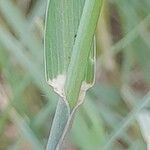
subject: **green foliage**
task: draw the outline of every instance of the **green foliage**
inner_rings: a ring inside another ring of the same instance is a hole
[[[93,40],[96,27],[101,8],[101,1],[97,0],[83,1],[72,0],[64,1],[55,0],[48,2],[48,6],[46,14],[45,43],[45,52],[46,72],[47,82],[53,87],[55,92],[59,94],[62,97],[58,103],[58,104],[49,139],[48,141],[47,150],[53,150],[57,149],[62,146],[62,142],[69,128],[75,114],[74,114],[78,106],[83,102],[86,90],[92,86],[93,84],[95,72],[95,56]]]
[[[84,0],[80,1],[76,0],[76,1],[72,0],[64,1],[49,1],[48,5],[46,21],[45,42],[45,50],[46,72],[47,82],[51,85],[58,94],[64,97],[69,103],[72,108],[76,106],[78,100],[81,96],[81,90],[86,91],[86,89],[81,89],[81,87],[84,83],[88,84],[83,86],[89,86],[89,87],[93,84],[94,76],[94,48],[93,43],[94,33],[100,12],[101,5],[101,1],[88,1],[84,2]],[[61,83],[59,83],[61,79]],[[89,88],[85,87],[83,88]]]
[[[149,122],[147,118],[149,115],[149,95],[146,95],[150,88],[149,75],[150,57],[149,48],[150,34],[149,27],[150,17],[149,13],[150,7],[150,1],[146,0],[141,1],[139,0],[109,0],[104,2],[103,12],[96,31],[97,51],[97,65],[96,84],[88,93],[84,104],[76,117],[71,131],[67,140],[70,146],[66,145],[66,149],[84,150],[93,149],[98,150],[102,148],[120,150],[146,150],[148,142],[146,137],[149,132],[147,128]],[[46,145],[58,97],[45,82],[43,54],[43,24],[45,16],[46,4],[47,0],[0,0],[0,150],[19,150],[23,148],[34,150],[39,148],[43,149]],[[143,125],[144,122],[147,126]]]

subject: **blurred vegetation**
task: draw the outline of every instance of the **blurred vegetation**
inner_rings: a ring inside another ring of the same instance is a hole
[[[150,0],[141,0],[104,0],[103,11],[99,20],[96,33],[97,41],[97,66],[96,83],[94,87],[89,91],[84,104],[76,116],[71,132],[68,138],[65,150],[97,150],[101,149],[120,150],[146,150],[150,145],[150,96],[149,92],[150,86]],[[0,150],[43,150],[46,144],[55,110],[58,97],[45,82],[43,54],[43,40],[44,20],[46,0],[0,0]]]

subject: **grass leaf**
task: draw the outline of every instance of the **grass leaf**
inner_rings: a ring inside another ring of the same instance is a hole
[[[47,12],[46,26],[45,37],[45,49],[46,71],[46,77],[48,82],[60,96],[62,96],[67,103],[69,103],[72,108],[76,106],[78,99],[83,99],[81,93],[86,91],[93,83],[94,77],[94,48],[92,43],[94,37],[94,33],[99,15],[101,6],[101,1],[97,0],[91,0],[93,1],[86,0],[86,2],[77,0],[60,1],[56,0],[55,1],[51,0],[53,1],[49,1]]]

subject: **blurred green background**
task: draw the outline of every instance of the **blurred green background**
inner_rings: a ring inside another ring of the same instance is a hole
[[[104,0],[103,8],[96,31],[97,43],[97,62],[96,83],[93,88],[89,90],[84,104],[78,112],[75,118],[74,124],[66,143],[65,150],[101,150],[105,149],[112,150],[150,150],[150,95],[149,91],[150,87],[150,0]],[[47,0],[0,0],[0,150],[44,150],[48,137],[58,98],[58,97],[45,82],[44,68],[43,43],[44,19]]]

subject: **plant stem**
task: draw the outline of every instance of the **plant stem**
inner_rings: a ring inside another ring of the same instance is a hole
[[[69,118],[70,112],[70,111],[65,102],[60,98],[58,102],[54,118],[53,123],[51,129],[50,135],[48,141],[46,150],[57,150],[55,149],[59,150],[59,146],[61,146],[63,141],[64,140],[61,140],[64,133],[65,128]]]

